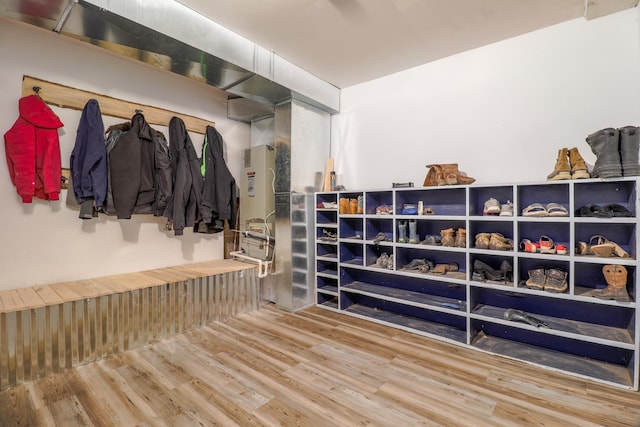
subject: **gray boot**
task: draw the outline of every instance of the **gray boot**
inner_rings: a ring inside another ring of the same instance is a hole
[[[398,235],[397,242],[402,243],[406,243],[407,241],[407,221],[399,221],[398,224]]]
[[[417,235],[417,221],[415,220],[409,220],[409,238],[408,242],[411,243],[418,243],[419,239]]]
[[[619,129],[618,128],[620,136],[620,152],[623,176],[640,176],[639,150],[640,148],[640,129],[635,126],[627,126]]]
[[[586,142],[590,145],[592,151],[597,157],[591,176],[595,178],[613,178],[622,176],[622,171],[619,148],[619,133],[618,129],[612,128],[606,128],[593,133],[586,138]]]

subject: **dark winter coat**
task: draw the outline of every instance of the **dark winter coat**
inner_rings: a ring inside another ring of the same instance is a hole
[[[150,128],[152,137],[154,150],[153,173],[154,201],[150,204],[136,204],[133,210],[133,214],[152,214],[155,216],[162,216],[171,198],[172,190],[172,177],[169,146],[163,133]],[[110,160],[108,173],[107,200],[105,204],[105,212],[109,215],[117,215],[117,211],[115,207],[113,191],[111,162],[120,160],[117,156],[111,160],[111,153],[118,144],[122,137],[132,130],[132,123],[127,122],[117,125],[110,126],[107,132],[107,137],[105,145],[106,151]],[[133,167],[133,163],[129,164]]]
[[[196,231],[207,233],[215,233],[224,230],[224,221],[229,221],[231,229],[235,227],[236,215],[236,182],[224,161],[224,143],[221,134],[212,126],[207,125],[204,144],[202,150],[202,161],[201,172],[204,177],[204,184],[202,196],[202,221],[206,226],[199,225]]]
[[[116,214],[118,219],[129,219],[136,209],[152,211],[151,207],[155,199],[154,178],[154,164],[155,150],[153,137],[154,133],[142,114],[136,112],[131,121],[131,129],[122,135],[115,144],[109,153],[109,167],[112,195]]]
[[[90,99],[83,109],[77,132],[75,144],[70,159],[71,174],[74,194],[77,202],[81,204],[92,199],[96,208],[101,209],[106,199],[107,187],[107,156],[105,147],[104,126],[98,102],[94,99]]]
[[[31,203],[33,196],[45,200],[59,200],[59,194],[61,186],[61,162],[58,129],[64,125],[51,109],[36,94],[19,99],[19,117],[11,128],[4,134],[6,156],[10,177],[23,203]]]
[[[169,135],[173,189],[172,199],[167,208],[165,215],[172,222],[175,235],[183,235],[185,227],[193,227],[201,218],[201,199],[203,180],[200,171],[200,164],[195,149],[182,119],[173,116],[169,125]]]

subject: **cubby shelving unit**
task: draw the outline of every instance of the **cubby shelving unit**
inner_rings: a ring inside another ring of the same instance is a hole
[[[315,194],[316,272],[316,300],[317,306],[475,349],[520,360],[607,384],[635,390],[639,387],[640,319],[636,299],[638,286],[637,265],[638,177],[607,180],[590,179],[539,183],[402,188],[340,192],[320,192]],[[623,265],[627,271],[627,290],[631,301],[597,298],[594,293],[608,286],[601,269],[608,264]],[[538,268],[557,269],[567,272],[567,289],[563,292],[534,289],[525,285],[531,271]],[[615,242],[629,254],[628,258],[576,254],[577,241],[588,242],[594,235],[602,235]],[[523,238],[538,242],[543,235],[568,248],[566,254],[525,253],[518,244]],[[627,209],[631,216],[606,218],[580,216],[577,211],[587,204],[602,206],[617,204]],[[511,250],[475,248],[475,236],[479,233],[499,233],[514,243]],[[522,210],[533,203],[558,203],[568,210],[566,216],[523,216]],[[425,242],[427,236],[440,236],[440,231],[450,228],[455,232],[466,231],[466,243],[461,246],[444,246]],[[484,202],[493,197],[501,203],[513,202],[513,216],[483,215]],[[501,265],[508,272],[498,281],[482,279],[472,274],[477,260],[500,272]],[[508,309],[520,310],[546,323],[549,327],[540,327],[504,318]],[[416,227],[417,242],[399,241],[399,225]],[[432,210],[432,214],[407,214],[406,206],[419,206]],[[454,265],[458,267],[438,274],[433,272],[433,265]],[[361,209],[355,214],[347,202],[360,199]],[[421,260],[431,267],[408,268]]]

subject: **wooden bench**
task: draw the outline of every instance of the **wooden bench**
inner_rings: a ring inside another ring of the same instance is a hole
[[[258,309],[260,299],[255,265],[232,260],[216,260],[171,267],[11,290],[0,291],[0,389],[45,376],[184,332],[236,314]]]

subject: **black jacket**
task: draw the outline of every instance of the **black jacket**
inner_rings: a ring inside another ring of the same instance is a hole
[[[173,191],[172,198],[165,211],[165,216],[172,222],[175,235],[183,235],[184,227],[193,227],[197,221],[201,220],[201,201],[203,181],[200,171],[200,166],[197,154],[182,119],[173,116],[169,125],[169,134]]]
[[[106,214],[116,214],[119,219],[128,219],[133,214],[153,214],[161,217],[171,197],[172,188],[169,151],[166,141],[162,133],[153,130],[145,120],[142,114],[136,113],[130,123],[113,126],[109,129],[106,145],[109,162],[108,190]]]
[[[224,230],[224,221],[229,221],[231,229],[235,227],[236,217],[236,182],[225,162],[223,153],[224,143],[221,134],[213,127],[207,125],[204,144],[202,148],[202,163],[201,172],[204,177],[204,183],[202,195],[202,223],[197,226],[195,231],[206,233],[215,233]]]

